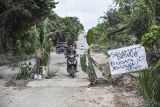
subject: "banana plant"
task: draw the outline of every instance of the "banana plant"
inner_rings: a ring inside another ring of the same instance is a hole
[[[90,47],[93,42],[93,31],[90,29],[87,34],[87,36],[86,40],[88,45],[89,45]]]

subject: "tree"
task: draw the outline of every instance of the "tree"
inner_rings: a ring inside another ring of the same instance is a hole
[[[59,18],[58,21],[57,19],[55,23],[52,23],[52,26],[55,26],[51,29],[53,30],[54,28],[55,35],[54,35],[56,40],[61,41],[68,41],[70,39],[77,40],[78,35],[79,35],[78,33],[82,31],[83,29],[84,31],[84,29],[83,25],[82,25],[77,17],[66,17],[62,18]],[[51,21],[53,20],[51,19],[50,19]]]
[[[99,42],[95,42],[95,46],[101,45],[100,46],[100,48],[107,50],[135,44],[141,44],[145,46],[148,62],[148,63],[150,67],[148,70],[144,70],[144,72],[139,73],[138,82],[138,86],[140,91],[146,100],[147,100],[151,107],[159,107],[158,103],[160,100],[159,91],[160,93],[160,87],[159,83],[160,79],[160,74],[159,70],[160,66],[159,61],[160,57],[159,44],[160,16],[160,2],[157,0],[115,0],[115,1],[118,6],[118,8],[114,9],[112,9],[105,14],[102,18],[103,18],[103,22],[99,24],[95,27],[92,29],[95,37],[98,41]]]
[[[14,48],[16,45],[16,41],[21,39],[24,32],[26,31],[32,26],[36,24],[40,23],[49,15],[52,10],[52,8],[55,8],[55,4],[57,4],[52,0],[15,0],[0,0],[0,9],[1,7],[0,16],[0,40],[2,47],[1,45],[2,50],[7,49],[5,50],[9,49],[8,43],[11,43],[13,47],[10,48]]]

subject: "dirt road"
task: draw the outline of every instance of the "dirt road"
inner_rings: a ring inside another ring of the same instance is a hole
[[[0,107],[145,107],[143,101],[143,99],[137,95],[135,91],[127,91],[123,88],[113,87],[112,85],[108,85],[96,87],[88,87],[89,82],[88,79],[87,75],[81,71],[80,66],[79,64],[78,68],[79,72],[77,73],[76,74],[75,78],[70,78],[66,71],[66,60],[63,55],[64,54],[59,54],[51,53],[51,56],[49,66],[50,73],[55,73],[56,76],[50,79],[47,79],[32,81],[27,84],[27,86],[20,89],[17,87],[5,87],[5,79],[0,79]],[[81,34],[78,43],[78,48],[77,52],[81,55],[84,51],[81,47],[82,45],[86,47],[87,47],[85,40]],[[98,57],[99,62],[104,62],[104,56],[101,55],[103,54],[98,54],[94,56]],[[5,69],[1,69],[4,73]]]

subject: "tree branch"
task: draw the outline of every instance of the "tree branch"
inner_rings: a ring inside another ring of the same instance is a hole
[[[126,26],[125,26],[119,29],[108,34],[108,36],[118,33],[123,31],[129,27],[129,25],[128,25]]]

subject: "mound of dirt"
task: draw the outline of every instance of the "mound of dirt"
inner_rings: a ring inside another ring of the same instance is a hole
[[[132,91],[137,89],[137,82],[136,78],[129,74],[125,74],[117,77],[114,77],[113,80],[114,85],[119,87],[123,87],[128,90],[132,90]]]

